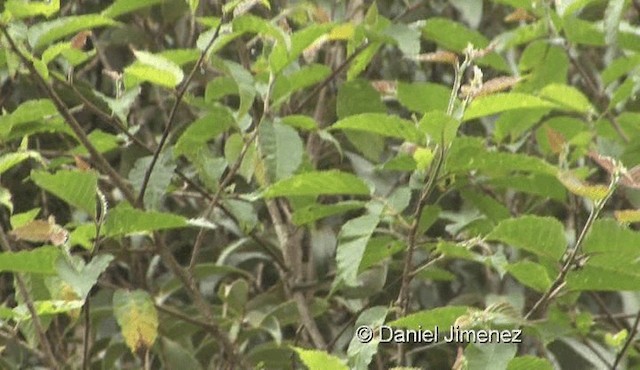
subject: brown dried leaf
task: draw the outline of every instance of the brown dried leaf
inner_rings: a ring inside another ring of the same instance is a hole
[[[458,63],[458,58],[456,54],[448,51],[438,51],[434,52],[422,54],[415,57],[416,60],[423,62],[439,63],[450,64],[454,65]]]
[[[78,33],[72,38],[71,43],[71,47],[75,49],[81,49],[85,46],[87,38],[91,35],[91,31],[87,30]]]
[[[562,152],[563,148],[566,143],[566,139],[561,133],[547,125],[545,125],[545,132],[551,149],[554,154],[559,154]]]
[[[14,236],[16,239],[39,243],[50,242],[56,246],[62,245],[67,241],[69,234],[62,226],[56,224],[55,220],[52,216],[47,220],[34,220],[11,231],[10,235]]]
[[[380,93],[386,95],[396,95],[397,91],[397,83],[396,81],[386,80],[374,80],[376,81],[371,81],[371,84],[375,90],[376,90]]]
[[[74,160],[77,168],[82,171],[86,171],[91,170],[91,166],[83,159],[79,156],[78,155],[74,155]]]
[[[508,15],[504,18],[504,21],[508,23],[513,23],[522,21],[526,22],[535,21],[536,19],[534,16],[529,13],[524,9],[520,8],[518,8],[513,12]]]
[[[478,92],[475,96],[476,97],[488,95],[506,90],[512,87],[520,81],[522,77],[508,76],[504,76],[496,78],[484,82],[482,86]]]

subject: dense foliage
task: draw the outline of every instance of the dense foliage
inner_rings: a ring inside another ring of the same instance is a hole
[[[634,99],[640,87],[640,2],[633,0],[460,0],[418,1],[190,0],[42,1],[6,0],[0,14],[0,298],[0,368],[24,368],[347,369],[387,368],[464,369],[640,368],[640,343],[635,339],[640,313],[640,233],[634,231],[640,212],[640,107]],[[378,329],[383,325],[391,330],[439,328],[442,336],[451,328],[523,332],[521,343],[389,343]],[[373,338],[363,340],[362,326],[372,328]]]

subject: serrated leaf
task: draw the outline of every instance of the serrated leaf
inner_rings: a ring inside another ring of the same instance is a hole
[[[431,330],[436,327],[441,328],[448,328],[452,326],[460,316],[464,315],[470,309],[465,306],[448,306],[446,307],[440,307],[428,310],[417,312],[406,316],[388,323],[388,325],[395,327],[401,327],[411,329],[424,330]]]
[[[524,260],[508,265],[507,270],[513,277],[524,285],[542,293],[546,292],[551,286],[551,280],[548,275],[546,270],[542,265],[529,261]]]
[[[203,117],[198,119],[191,123],[178,139],[175,145],[173,153],[176,157],[183,155],[193,161],[196,157],[198,152],[202,151],[204,146],[210,141],[216,138],[234,125],[235,121],[228,109],[216,105],[211,108],[208,114]]]
[[[164,1],[162,0],[117,0],[104,10],[103,10],[101,14],[107,17],[116,18],[120,16],[137,10],[155,5]]]
[[[542,99],[535,96],[521,93],[500,93],[492,95],[485,96],[472,101],[464,114],[463,121],[467,121],[512,110],[521,109],[557,108],[557,105],[548,101]]]
[[[548,360],[530,355],[525,356],[517,357],[511,360],[507,366],[507,370],[552,370],[554,369],[552,365]]]
[[[56,274],[55,266],[56,260],[61,256],[61,252],[59,248],[52,246],[44,246],[33,250],[13,252],[4,252],[0,253],[0,271],[14,272],[19,273],[52,274]]]
[[[51,21],[38,23],[28,29],[28,39],[31,46],[36,49],[49,44],[63,37],[77,33],[80,31],[115,24],[115,21],[107,17],[100,15],[93,14],[61,17]]]
[[[143,51],[134,50],[133,52],[137,59],[133,64],[125,68],[124,73],[125,86],[130,87],[135,85],[141,81],[147,81],[162,86],[173,88],[182,82],[184,75],[183,71],[177,64],[162,56],[153,54]]]
[[[171,213],[151,212],[147,212],[131,208],[122,203],[110,211],[104,225],[104,231],[105,235],[110,237],[129,234],[149,232],[152,231],[184,227],[188,226],[187,220],[183,217]]]
[[[367,343],[363,343],[354,336],[348,346],[347,353],[349,360],[349,367],[353,370],[363,370],[367,369],[373,357],[377,353],[379,342],[379,338],[375,338]],[[383,306],[376,306],[364,310],[359,316],[354,326],[357,328],[364,325],[375,328],[383,325],[388,312],[388,308]]]
[[[16,19],[20,19],[28,17],[32,17],[40,15],[43,15],[48,18],[58,12],[60,8],[60,0],[38,1],[9,0],[5,3],[4,10],[10,12],[12,17]]]
[[[568,289],[578,291],[636,291],[640,290],[640,280],[639,267],[637,263],[631,264],[625,268],[610,266],[590,266],[588,261],[586,266],[578,270],[568,272],[566,280]],[[624,264],[630,262],[627,260],[621,261],[617,262]]]
[[[554,103],[571,110],[582,113],[586,113],[593,109],[593,108],[588,99],[582,92],[571,86],[560,84],[549,84],[540,91],[540,97],[541,97]]]
[[[369,189],[365,183],[359,178],[353,174],[332,170],[331,171],[313,172],[309,172],[297,175],[287,179],[282,180],[268,187],[262,195],[266,198],[272,198],[282,196],[314,196],[324,194],[342,194],[365,195],[369,195]]]
[[[107,268],[114,257],[108,254],[103,254],[93,257],[87,264],[80,257],[61,258],[57,261],[56,268],[59,277],[71,287],[77,295],[78,299],[83,300],[88,296],[91,289],[97,282],[99,277]]]
[[[567,242],[564,235],[564,229],[561,223],[552,217],[524,216],[514,219],[503,220],[487,237],[488,240],[494,240],[502,242],[517,248],[521,248],[540,256],[557,260],[564,254],[567,246]]]
[[[147,350],[152,347],[158,333],[158,315],[152,297],[146,292],[141,290],[129,291],[119,289],[114,293],[113,300],[113,305],[114,315],[119,325],[126,344],[133,353]]]
[[[347,117],[334,123],[331,128],[333,130],[343,130],[367,132],[377,134],[382,136],[400,138],[409,141],[419,143],[423,141],[423,136],[412,122],[395,116],[377,113],[365,113]]]
[[[8,153],[0,156],[0,175],[8,170],[14,166],[22,162],[27,159],[31,158],[35,159],[41,163],[45,162],[44,161],[41,155],[36,151],[26,150],[28,151],[21,151]]]
[[[292,216],[292,222],[298,226],[310,223],[323,218],[343,213],[363,207],[365,203],[356,201],[346,201],[341,203],[327,205],[321,204],[312,204],[303,208],[295,210]]]
[[[304,365],[310,370],[322,370],[326,369],[345,370],[349,369],[345,362],[341,359],[329,354],[325,351],[313,350],[308,350],[296,347],[292,347],[298,354]]]
[[[296,130],[288,126],[279,123],[267,121],[262,123],[259,128],[258,140],[261,154],[265,164],[267,173],[271,183],[288,177],[296,171],[302,162],[302,158],[304,150],[302,141],[299,136]]]
[[[159,155],[148,181],[144,196],[143,202],[146,209],[159,209],[166,194],[175,170],[177,166],[173,161],[172,155],[170,149]],[[152,161],[153,156],[146,156],[136,159],[133,167],[130,172],[128,177],[136,191],[140,192],[145,175]]]
[[[40,187],[48,191],[75,207],[87,213],[94,218],[96,217],[96,202],[97,174],[92,171],[82,171],[60,170],[53,174],[43,171],[33,171],[30,178]]]

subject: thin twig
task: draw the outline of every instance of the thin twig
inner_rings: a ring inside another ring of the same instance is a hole
[[[35,68],[32,61],[27,58],[18,47],[10,35],[5,26],[0,25],[0,30],[5,36],[12,50],[27,67],[30,73],[30,75],[49,97],[52,100],[58,111],[72,130],[80,142],[87,150],[98,167],[107,174],[128,201],[132,203],[136,200],[133,192],[125,181],[120,175],[109,163],[106,159],[93,145],[87,136],[79,123],[54,89],[42,77]]]
[[[177,92],[176,99],[172,107],[164,130],[159,143],[152,157],[149,167],[145,173],[139,194],[136,203],[139,204],[143,204],[144,195],[150,179],[152,172],[173,127],[178,108],[191,82],[204,60],[207,56],[210,49],[219,35],[223,20],[221,19],[213,34],[212,38],[203,50],[191,71],[183,83],[181,87]]]
[[[640,322],[640,309],[635,318],[634,323],[628,336],[621,350],[617,355],[613,365],[612,370],[618,369],[617,368],[624,356],[630,346],[634,340],[638,330],[638,326]]]
[[[568,273],[574,265],[575,260],[580,250],[586,236],[591,229],[593,224],[599,215],[607,201],[612,195],[617,185],[618,180],[616,175],[614,175],[609,187],[607,195],[602,199],[596,202],[595,203],[583,228],[573,248],[568,252],[566,260],[561,269],[558,275],[549,288],[527,313],[524,317],[525,320],[529,319],[532,315],[542,308],[546,306],[559,291],[559,290],[565,283],[565,279]]]
[[[20,273],[16,273],[15,278],[18,286],[18,290],[24,301],[31,316],[34,328],[39,339],[47,365],[54,369],[59,369],[60,366],[53,352],[51,344],[46,335],[46,333],[38,315],[33,301],[26,286],[24,279]],[[0,246],[4,252],[12,252],[13,250],[5,233],[3,228],[0,226]]]

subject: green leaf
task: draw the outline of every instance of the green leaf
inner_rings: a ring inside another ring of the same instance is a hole
[[[83,305],[83,302],[79,300],[39,300],[33,302],[36,313],[39,317],[45,316],[54,315],[80,309]],[[14,316],[12,317],[17,321],[31,320],[31,314],[25,304],[21,304],[13,309]]]
[[[356,56],[351,64],[347,73],[347,81],[350,81],[359,76],[367,67],[382,45],[382,42],[371,42],[360,54]]]
[[[343,360],[331,355],[324,351],[314,350],[308,350],[296,347],[292,347],[298,354],[304,365],[310,370],[322,370],[326,369],[345,370],[349,369]]]
[[[174,214],[155,212],[147,212],[131,208],[124,204],[120,204],[110,211],[104,225],[104,232],[106,236],[114,236],[148,232],[158,230],[186,227],[188,224],[185,218]]]
[[[417,143],[423,142],[423,136],[413,123],[410,121],[402,119],[397,116],[377,113],[362,113],[364,114],[353,115],[338,121],[332,125],[331,129],[334,130],[356,131],[367,132],[383,136],[398,138]]]
[[[370,213],[350,220],[343,225],[340,232],[339,241],[336,251],[337,274],[333,284],[336,288],[341,282],[351,287],[357,286],[357,278],[359,267],[364,255],[369,240],[380,220],[380,213]]]
[[[324,194],[340,194],[369,195],[369,189],[365,183],[359,178],[353,174],[332,170],[331,171],[313,172],[309,172],[297,175],[287,179],[282,180],[268,187],[262,195],[266,198],[271,198],[283,196],[314,196]]]
[[[465,349],[464,354],[469,369],[482,369],[503,370],[507,369],[508,363],[515,357],[517,349],[517,345],[512,343],[490,343],[478,344],[472,343]]]
[[[588,99],[582,92],[571,86],[559,84],[549,84],[540,91],[540,97],[541,97],[567,109],[582,113],[586,113],[594,109],[593,108]]]
[[[462,53],[470,42],[476,49],[482,49],[489,46],[489,40],[477,31],[471,30],[459,23],[446,18],[434,17],[428,19],[423,29],[423,36],[427,39],[432,40],[447,49]],[[499,70],[508,70],[507,62],[497,54],[492,53],[477,61],[482,65],[488,65]]]
[[[114,315],[121,329],[125,342],[132,352],[145,351],[151,348],[158,334],[158,315],[152,297],[146,292],[141,290],[129,291],[118,289],[113,296],[113,307]]]
[[[374,356],[378,350],[379,338],[375,338],[367,343],[363,343],[357,339],[355,334],[348,346],[347,353],[349,360],[349,368],[353,370],[366,370]],[[374,328],[383,325],[388,312],[388,308],[384,306],[376,306],[364,310],[359,316],[355,324],[356,329],[364,325]]]
[[[288,75],[281,75],[276,81],[273,87],[272,96],[273,101],[278,102],[282,102],[292,94],[300,90],[313,85],[322,81],[331,74],[331,70],[328,66],[319,64],[312,64],[301,68],[301,69]]]
[[[163,0],[118,0],[114,2],[100,13],[104,16],[112,18],[116,18],[120,16],[137,10],[155,5],[163,2]]]
[[[380,94],[373,88],[368,80],[358,79],[346,82],[338,90],[336,106],[336,112],[339,118],[343,119],[349,116],[365,113],[382,113],[386,112],[386,108],[380,97]]]
[[[38,23],[33,26],[29,29],[27,34],[30,45],[36,49],[50,44],[55,41],[69,35],[74,34],[80,31],[115,24],[113,20],[102,15],[91,14],[84,15],[61,17],[51,21]]]
[[[99,277],[107,268],[114,257],[108,254],[102,254],[92,258],[87,264],[83,259],[76,256],[69,258],[60,258],[56,264],[58,275],[63,281],[69,284],[78,295],[80,300],[85,300],[93,286],[97,283]]]
[[[504,220],[487,236],[487,240],[494,240],[502,242],[517,248],[521,248],[537,255],[555,260],[559,260],[566,250],[567,244],[564,234],[564,229],[561,223],[552,217],[524,216],[519,218]]]
[[[299,226],[310,223],[323,218],[339,214],[358,209],[363,207],[365,203],[357,201],[347,201],[328,205],[315,203],[303,208],[297,210],[293,213],[292,220],[294,224]]]
[[[382,31],[383,34],[389,36],[394,40],[395,40],[399,48],[405,56],[410,57],[416,56],[420,51],[420,32],[402,23],[394,23]]]
[[[314,131],[318,129],[318,125],[314,119],[310,117],[303,115],[292,115],[290,116],[281,117],[280,121],[284,124],[291,127],[300,129],[308,131]]]
[[[442,144],[448,146],[456,136],[459,125],[460,127],[460,122],[454,119],[442,111],[433,111],[425,114],[419,123],[419,130],[430,136],[434,143],[438,145]]]
[[[436,327],[441,328],[448,328],[452,326],[459,317],[467,313],[469,308],[465,306],[448,306],[446,307],[440,307],[411,314],[391,322],[387,324],[394,327],[401,327],[411,329],[421,330],[422,329],[431,330]]]
[[[0,271],[5,271],[19,273],[52,274],[56,273],[55,266],[57,258],[61,256],[61,252],[59,248],[52,246],[43,246],[32,250],[13,252],[4,252],[0,253]]]
[[[590,266],[590,260],[587,261],[587,265],[580,269],[569,272],[566,280],[568,289],[578,291],[636,291],[640,290],[640,278],[639,267],[637,263],[631,263],[627,260],[623,261],[616,259],[617,261],[628,265],[610,266]]]
[[[553,370],[553,366],[548,360],[530,355],[518,357],[512,359],[507,366],[507,370]]]
[[[48,191],[75,207],[87,213],[95,220],[96,214],[96,202],[97,174],[93,171],[82,171],[60,170],[53,174],[43,171],[35,171],[31,173],[31,178],[36,185]]]
[[[640,257],[640,251],[637,246],[640,245],[640,233],[631,230],[624,226],[619,224],[614,219],[602,219],[595,222],[588,234],[583,244],[582,248],[585,253],[602,254],[607,254],[624,255],[624,258],[630,258]]]
[[[162,345],[162,350],[165,355],[161,357],[163,361],[163,368],[172,369],[184,368],[185,369],[201,370],[202,366],[195,357],[195,353],[176,341],[171,340],[165,336],[160,336],[160,342]]]
[[[608,85],[632,71],[640,66],[640,54],[634,54],[632,55],[623,57],[616,59],[612,62],[602,71],[601,76],[604,84]]]
[[[197,158],[197,154],[202,151],[208,142],[216,138],[235,124],[235,120],[229,110],[218,105],[214,105],[209,109],[209,113],[203,117],[198,119],[191,123],[178,139],[175,145],[173,153],[175,157],[183,155],[193,161]]]
[[[159,155],[148,181],[144,196],[143,202],[146,209],[157,209],[161,208],[162,203],[167,193],[167,189],[171,183],[173,173],[177,166],[173,161],[171,150],[168,150]],[[130,172],[128,177],[137,193],[140,192],[145,175],[152,162],[153,157],[152,155],[139,158],[135,161],[134,165]]]
[[[548,275],[546,270],[542,265],[529,261],[523,260],[507,266],[507,270],[513,277],[524,285],[542,293],[546,292],[551,286],[551,280]]]
[[[398,82],[397,93],[398,102],[410,110],[421,113],[427,113],[435,110],[446,111],[450,95],[450,88],[443,85],[432,83],[412,82],[414,83]]]
[[[605,11],[604,20],[605,40],[606,44],[612,47],[616,45],[618,33],[619,28],[625,6],[625,0],[609,0],[607,7]]]
[[[0,156],[0,175],[16,165],[30,158],[35,159],[41,163],[44,163],[44,159],[42,157],[39,152],[28,150],[26,151],[21,151],[8,153]]]
[[[269,180],[273,182],[287,178],[295,172],[302,162],[302,158],[304,150],[302,141],[298,135],[296,130],[288,126],[270,121],[266,121],[260,124],[258,139],[260,150],[266,169]]]
[[[162,56],[152,54],[144,51],[132,50],[137,59],[133,64],[125,68],[124,75],[125,87],[133,87],[141,81],[147,81],[162,86],[173,88],[180,84],[184,78],[184,74],[182,70],[177,64]]]
[[[10,12],[13,18],[18,19],[43,15],[48,18],[58,12],[60,8],[60,0],[38,1],[9,0],[5,3],[4,10]]]
[[[519,109],[557,108],[557,105],[534,96],[526,94],[525,93],[499,93],[481,97],[472,101],[464,114],[463,121],[467,121],[508,111]]]

